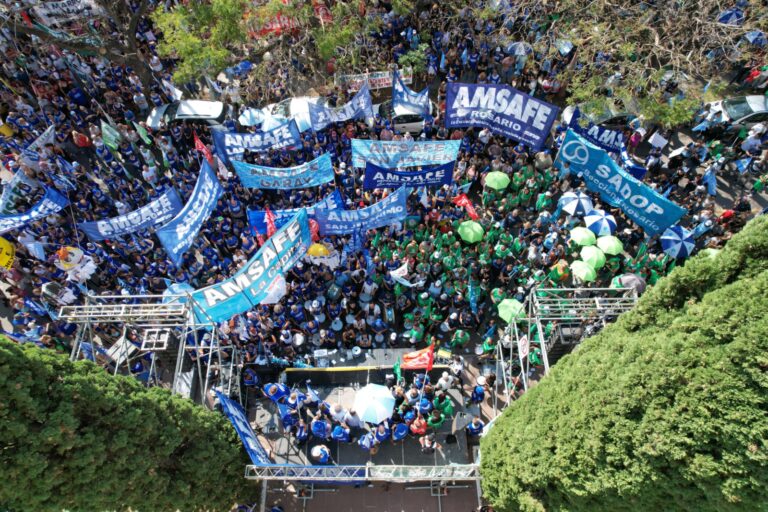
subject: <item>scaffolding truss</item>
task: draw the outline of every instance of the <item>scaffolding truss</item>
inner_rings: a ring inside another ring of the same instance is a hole
[[[88,359],[108,368],[115,374],[134,375],[149,386],[153,385],[171,388],[172,392],[192,396],[192,375],[196,374],[200,402],[211,407],[213,402],[208,399],[211,388],[215,386],[230,394],[239,395],[239,351],[221,345],[217,326],[195,302],[191,295],[110,295],[100,296],[86,295],[84,305],[62,306],[58,316],[64,321],[79,325],[70,360]],[[169,366],[160,374],[157,363],[164,363]]]
[[[480,477],[477,464],[459,464],[439,466],[376,465],[367,465],[313,466],[272,465],[257,466],[253,465],[247,465],[245,475],[246,479],[265,480],[319,482],[368,482],[379,481],[407,483],[421,481],[439,482],[460,481],[478,481]]]

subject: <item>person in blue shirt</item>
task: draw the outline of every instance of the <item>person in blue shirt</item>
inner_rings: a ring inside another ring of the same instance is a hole
[[[331,459],[331,455],[330,451],[328,447],[324,445],[318,445],[313,448],[311,452],[314,459],[320,464],[325,464],[329,463]]]
[[[331,426],[329,422],[323,417],[319,410],[312,420],[310,426],[312,435],[318,439],[327,440],[331,437]]]
[[[470,399],[470,403],[474,404],[478,404],[482,402],[485,398],[485,392],[484,387],[480,385],[475,385],[471,393]]]
[[[294,428],[295,441],[297,446],[301,446],[308,440],[309,436],[309,430],[304,420],[300,418],[298,422]]]
[[[479,416],[475,416],[472,420],[470,424],[465,429],[468,437],[472,438],[480,436],[483,430],[485,425],[482,421]]]
[[[332,439],[338,442],[348,443],[353,441],[350,436],[351,429],[345,424],[344,423],[335,426],[332,433]]]

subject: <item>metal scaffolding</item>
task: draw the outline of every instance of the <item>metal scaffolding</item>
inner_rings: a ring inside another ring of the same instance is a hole
[[[588,324],[595,330],[613,321],[622,313],[634,308],[638,298],[636,291],[631,288],[549,288],[538,287],[531,290],[526,301],[526,316],[519,318],[506,328],[501,341],[497,346],[496,355],[505,367],[511,367],[513,342],[516,346],[521,378],[524,388],[528,389],[528,376],[530,364],[527,356],[534,344],[540,349],[545,375],[550,371],[549,353],[558,339],[558,332],[561,339],[564,328],[582,328]],[[508,376],[506,370],[503,374],[505,386],[508,390]],[[505,350],[509,350],[509,364],[505,359]],[[559,331],[553,331],[556,324]]]
[[[477,464],[458,464],[438,466],[378,465],[370,463],[366,465],[312,466],[283,465],[247,466],[245,475],[246,479],[264,480],[319,482],[368,482],[379,481],[408,483],[420,481],[440,482],[455,481],[478,481],[480,477]]]
[[[64,321],[79,325],[70,360],[89,359],[110,369],[114,374],[135,375],[147,384],[168,387],[175,393],[182,393],[192,397],[192,374],[196,373],[200,402],[208,406],[213,405],[207,396],[214,385],[229,394],[236,393],[239,397],[239,351],[221,345],[217,324],[210,319],[190,295],[86,295],[84,304],[75,306],[62,306],[58,316]],[[173,375],[158,374],[158,364],[161,360],[173,367]],[[148,361],[149,369],[144,368]]]

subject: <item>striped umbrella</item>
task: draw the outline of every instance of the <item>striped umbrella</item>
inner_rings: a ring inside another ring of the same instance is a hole
[[[395,404],[395,399],[391,392],[386,386],[375,384],[368,384],[356,392],[354,403],[354,408],[362,420],[370,423],[377,424],[391,417]]]
[[[577,192],[567,192],[563,194],[558,202],[558,206],[564,211],[570,215],[583,215],[594,209],[592,201],[587,194],[579,191]]]
[[[600,209],[590,210],[584,217],[584,220],[586,227],[598,236],[609,235],[613,234],[616,230],[617,224],[614,216]]]
[[[686,258],[691,254],[695,246],[695,241],[692,235],[692,232],[685,229],[678,225],[675,225],[665,230],[661,237],[661,243],[663,251],[670,256],[674,258]]]

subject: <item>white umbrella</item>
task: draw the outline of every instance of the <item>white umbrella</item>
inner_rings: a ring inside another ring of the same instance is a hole
[[[593,204],[588,195],[582,192],[567,192],[563,194],[558,202],[559,207],[564,211],[570,215],[583,215],[593,210]]]
[[[386,386],[375,384],[368,384],[356,392],[354,404],[354,409],[362,420],[370,423],[377,424],[391,417],[395,406],[395,399],[391,392]]]

